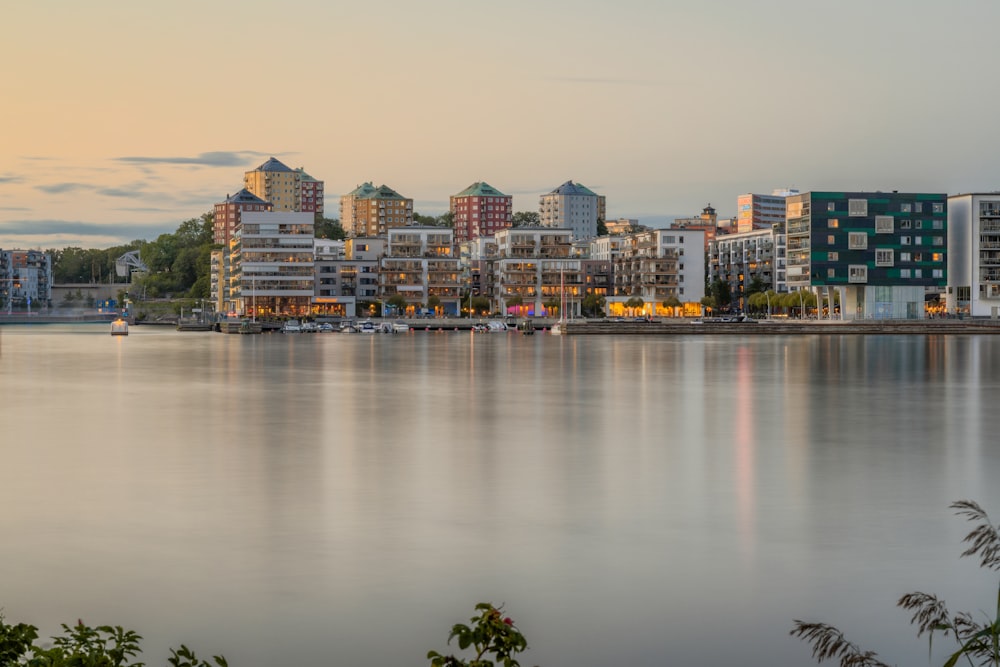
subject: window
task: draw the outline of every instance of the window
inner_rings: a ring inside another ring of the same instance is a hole
[[[922,269],[916,268],[918,269],[914,269],[914,278],[922,278]]]
[[[944,213],[944,202],[933,202],[932,205],[932,213]]]
[[[830,278],[834,278],[836,277],[835,273],[835,269],[831,267],[827,269],[827,277]]]
[[[935,278],[943,278],[943,270],[941,269],[933,269],[932,272],[932,277]]]
[[[913,206],[913,211],[919,213],[923,211],[923,209],[922,202],[915,202]]]
[[[937,253],[932,253],[932,261],[939,262],[943,260],[943,255],[942,253],[936,252]]]
[[[912,212],[912,205],[909,203],[901,203],[900,206],[900,211],[905,213],[909,213]]]
[[[828,235],[827,239],[827,243],[830,245],[834,245],[835,243],[835,236],[833,235]]]
[[[838,252],[828,252],[827,256],[827,260],[832,262],[834,261],[838,261]]]
[[[939,236],[934,236],[932,240],[933,245],[938,246],[944,245],[943,244],[943,237]]]
[[[867,265],[850,265],[848,268],[848,283],[867,283]]]
[[[914,228],[917,229],[922,229],[923,225],[923,220],[915,220],[914,224]]]
[[[868,237],[866,232],[849,232],[849,241],[848,245],[850,249],[867,249],[867,241]]]
[[[900,278],[907,278],[907,279],[911,277],[911,270],[907,268],[905,269],[901,269],[900,272]]]
[[[922,258],[922,253],[914,253],[914,260],[915,262],[919,262],[923,261]]]
[[[941,220],[933,220],[932,224],[932,228],[938,230],[943,229],[943,221]]]
[[[849,199],[848,214],[851,217],[863,217],[867,216],[867,200],[863,199]]]
[[[827,205],[827,212],[831,212],[835,211],[835,202],[828,202]]]
[[[911,237],[907,236],[904,236],[900,237],[901,246],[902,245],[906,246],[911,244]]]
[[[839,220],[835,219],[829,219],[828,222],[828,228],[838,228],[839,226]]]
[[[882,249],[880,248],[875,250],[875,265],[878,267],[889,267],[894,266],[893,249]]]
[[[900,261],[903,262],[907,262],[911,261],[911,256],[909,252],[902,252],[900,255]]]
[[[919,236],[915,236],[914,239],[914,245],[918,246],[922,245],[922,238],[924,237]]]
[[[900,229],[911,229],[912,225],[911,220],[909,219],[901,219],[900,222]]]
[[[894,229],[894,220],[892,216],[875,216],[875,232],[880,234],[883,233],[893,233]]]

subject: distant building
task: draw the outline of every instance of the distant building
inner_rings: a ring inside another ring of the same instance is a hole
[[[366,237],[385,236],[389,229],[413,225],[413,200],[405,197],[386,185],[375,187],[370,183],[366,183],[341,198],[341,224],[348,236]]]
[[[244,189],[271,203],[274,211],[322,213],[324,209],[323,196],[323,182],[313,178],[300,169],[294,170],[272,156],[265,162],[253,170],[244,173]]]
[[[414,315],[426,307],[431,297],[436,297],[439,311],[456,316],[460,311],[462,281],[459,269],[459,260],[454,256],[453,231],[447,227],[412,227],[390,229],[387,233],[386,255],[380,260],[379,282],[381,302],[386,303],[396,295],[402,296],[406,303],[401,314]]]
[[[931,193],[835,192],[808,192],[788,197],[786,201],[787,262],[786,278],[790,290],[810,289],[833,316],[834,293],[839,297],[841,317],[845,319],[923,319],[925,292],[927,287],[942,288],[947,284],[947,195]]]
[[[550,228],[569,229],[575,239],[588,239],[597,236],[597,223],[606,205],[602,197],[582,185],[568,181],[549,193],[541,195],[539,211],[541,226]]]
[[[718,233],[717,214],[715,209],[709,204],[703,210],[700,216],[689,218],[677,218],[670,224],[670,229],[680,230],[703,231],[704,244],[703,251],[707,252],[711,241],[715,239]]]
[[[0,250],[0,307],[3,311],[40,309],[50,307],[52,298],[52,259],[50,254],[37,250]]]
[[[228,247],[235,231],[241,223],[242,213],[246,211],[270,211],[274,208],[270,203],[252,193],[246,189],[242,189],[234,195],[227,195],[223,202],[215,204],[214,208],[213,231],[213,243]]]
[[[272,212],[243,212],[241,225],[230,244],[229,289],[231,305],[227,310],[258,317],[281,316],[301,317],[311,314],[311,304],[315,291],[314,256],[314,214],[307,212]]]
[[[1000,317],[1000,192],[955,195],[948,198],[947,217],[948,284],[946,298],[946,308],[949,313],[964,312],[976,317]]]
[[[493,299],[498,310],[522,316],[529,315],[558,314],[562,303],[566,302],[566,312],[559,316],[579,316],[584,286],[581,259],[571,257],[573,234],[570,229],[544,228],[512,228],[496,233],[497,257],[493,265],[494,285]]]
[[[608,299],[608,314],[624,314],[630,307],[625,305],[630,299],[637,298],[644,302],[639,312],[645,315],[669,316],[676,307],[665,305],[675,297],[686,314],[701,314],[701,301],[705,295],[705,256],[702,230],[661,229],[641,232],[624,236],[625,243],[614,259],[614,296]]]
[[[748,290],[756,278],[763,283],[763,289],[783,293],[788,291],[785,275],[785,246],[784,221],[769,228],[719,236],[709,245],[708,282],[722,281],[728,285],[733,304],[745,310]]]
[[[605,221],[605,226],[609,235],[621,235],[637,231],[639,226],[638,219],[619,218],[621,219]]]
[[[797,190],[777,190],[769,195],[748,193],[739,196],[737,203],[737,222],[735,232],[744,233],[757,229],[769,228],[776,224],[785,223],[785,198],[793,194],[799,194]]]
[[[510,228],[512,218],[512,196],[503,193],[484,182],[476,182],[457,194],[450,197],[450,211],[453,215],[455,243],[460,243],[483,236],[491,236],[501,229]]]

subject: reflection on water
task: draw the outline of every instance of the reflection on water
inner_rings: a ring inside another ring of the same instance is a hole
[[[946,509],[953,499],[976,498],[1000,518],[996,441],[999,340],[988,337],[561,337],[422,332],[395,336],[224,336],[134,328],[127,339],[85,327],[3,327],[0,368],[2,440],[0,602],[10,620],[36,622],[47,632],[72,619],[131,625],[147,638],[147,662],[163,661],[166,646],[185,642],[201,652],[225,652],[233,665],[316,664],[420,664],[428,648],[443,650],[450,625],[469,616],[476,601],[505,602],[532,644],[525,665],[810,664],[808,648],[787,636],[793,617],[838,622],[856,641],[898,664],[926,660],[926,649],[892,605],[904,591],[938,591],[960,609],[981,609],[994,582],[957,557],[965,526]]]

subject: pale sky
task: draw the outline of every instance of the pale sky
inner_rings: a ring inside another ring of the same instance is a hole
[[[607,196],[609,218],[634,217],[657,226],[673,217],[694,215],[710,202],[724,218],[735,214],[738,194],[776,189],[964,192],[1000,189],[996,152],[1000,146],[1000,39],[1000,1],[844,0],[835,3],[804,0],[505,0],[384,0],[378,3],[306,0],[284,5],[256,0],[231,1],[39,0],[5,6],[0,109],[0,247],[103,247],[167,232],[241,188],[243,173],[273,156],[325,182],[328,217],[337,217],[339,196],[365,181],[388,185],[414,201],[417,212],[436,215],[447,209],[448,196],[481,179],[513,197],[515,210],[537,210],[538,196],[571,179]]]

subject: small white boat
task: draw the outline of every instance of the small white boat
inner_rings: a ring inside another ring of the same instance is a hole
[[[376,327],[372,321],[368,320],[361,322],[358,326],[358,332],[364,334],[373,334],[378,331]]]
[[[561,319],[551,327],[549,331],[550,335],[563,335],[563,329],[564,323]]]
[[[282,333],[300,333],[302,330],[301,324],[298,320],[290,319],[285,322],[282,328]]]
[[[396,322],[392,324],[393,332],[396,333],[407,333],[410,329],[409,325],[403,322]]]
[[[128,335],[128,322],[122,318],[119,318],[111,322],[111,336],[121,336]]]

